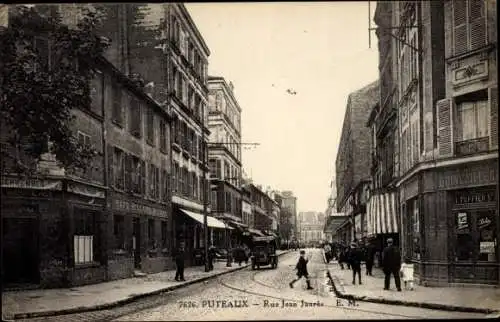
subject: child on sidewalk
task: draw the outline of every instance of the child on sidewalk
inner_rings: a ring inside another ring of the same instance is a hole
[[[301,249],[299,259],[296,265],[297,273],[298,278],[289,283],[290,287],[293,288],[294,283],[298,281],[303,277],[307,278],[306,279],[307,287],[308,290],[312,290],[308,273],[307,268],[308,259],[306,258],[305,257],[305,251]]]
[[[400,271],[402,279],[404,283],[404,288],[408,290],[413,290],[414,288],[414,277],[413,279],[414,271],[414,265],[408,262],[410,261],[406,260],[401,266],[401,270]]]

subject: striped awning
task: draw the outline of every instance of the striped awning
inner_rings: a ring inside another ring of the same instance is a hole
[[[368,236],[372,236],[378,234],[399,233],[400,221],[397,210],[396,195],[395,191],[381,194],[373,194],[367,204],[367,228]]]

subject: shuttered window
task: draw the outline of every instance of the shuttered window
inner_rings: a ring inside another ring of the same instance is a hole
[[[486,45],[487,41],[486,7],[484,0],[461,0],[459,1],[453,1],[453,47],[455,55],[461,54],[467,51],[476,49]]]
[[[444,99],[437,102],[436,105],[438,125],[438,151],[440,157],[445,157],[453,155],[452,129],[452,99]]]

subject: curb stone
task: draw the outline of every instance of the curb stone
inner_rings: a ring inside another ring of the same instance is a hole
[[[205,276],[200,278],[187,281],[184,283],[166,287],[161,289],[146,293],[133,295],[129,296],[128,298],[109,303],[101,304],[93,306],[88,306],[72,308],[60,310],[53,310],[36,312],[16,313],[12,316],[7,316],[9,317],[2,316],[2,321],[11,321],[15,320],[64,315],[97,311],[108,309],[110,309],[128,304],[144,298],[157,295],[168,292],[194,284],[202,282],[223,275],[242,270],[250,266],[250,264],[243,264],[242,266],[229,270],[217,273],[209,276]],[[288,251],[277,255],[281,256],[290,252]]]
[[[337,275],[333,278],[329,270],[327,272],[327,276],[331,281],[335,295],[340,298],[368,302],[392,305],[415,307],[438,310],[458,312],[491,314],[491,317],[496,317],[500,316],[500,312],[492,309],[482,308],[466,307],[451,305],[432,303],[410,301],[396,300],[363,296],[359,296],[345,293]]]

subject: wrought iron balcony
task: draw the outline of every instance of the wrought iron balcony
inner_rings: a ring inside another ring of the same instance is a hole
[[[489,137],[483,137],[479,138],[470,140],[455,142],[455,153],[457,156],[474,154],[477,153],[487,151],[489,150]]]

